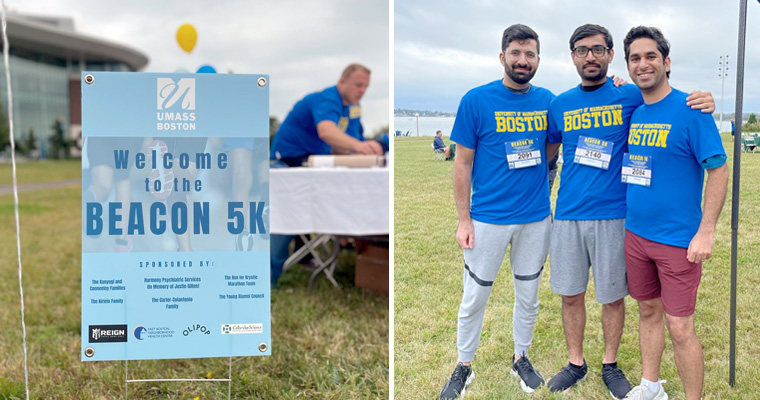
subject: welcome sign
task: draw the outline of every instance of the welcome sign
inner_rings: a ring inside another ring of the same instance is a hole
[[[86,72],[82,74],[82,134],[84,142],[82,162],[82,361],[217,357],[271,355],[268,164],[269,142],[268,76],[262,75],[169,74]]]

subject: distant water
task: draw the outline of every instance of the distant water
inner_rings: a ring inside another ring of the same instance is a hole
[[[454,123],[455,117],[394,117],[394,131],[401,131],[403,136],[408,132],[410,136],[435,136],[436,130],[441,130],[444,137],[445,136],[450,136]]]
[[[410,136],[434,136],[437,130],[441,130],[444,136],[450,136],[454,123],[455,117],[394,117],[394,131],[401,131],[403,136],[408,132]],[[724,119],[722,126],[718,128],[720,132],[730,132],[730,119]],[[721,124],[717,119],[715,122],[717,128]]]

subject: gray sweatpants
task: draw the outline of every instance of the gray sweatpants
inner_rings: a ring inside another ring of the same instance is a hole
[[[551,228],[551,216],[547,216],[544,220],[532,223],[515,225],[494,225],[473,220],[474,234],[474,248],[464,250],[465,267],[464,272],[464,292],[458,316],[458,336],[457,341],[459,361],[468,362],[472,360],[479,345],[486,305],[497,274],[505,257],[507,248],[511,243],[510,256],[510,263],[512,267],[515,298],[513,317],[513,337],[515,354],[527,355],[528,349],[531,343],[539,305],[538,295],[541,273],[548,253]]]

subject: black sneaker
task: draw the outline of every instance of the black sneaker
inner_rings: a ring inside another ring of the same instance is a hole
[[[466,366],[461,363],[458,363],[451,377],[442,390],[439,397],[441,400],[450,399],[464,398],[466,387],[471,384],[474,378],[474,373],[470,366]]]
[[[609,364],[602,364],[602,377],[604,382],[608,388],[610,393],[614,397],[612,398],[620,399],[624,398],[631,390],[631,385],[620,368],[617,367],[617,362]]]
[[[579,368],[576,366],[569,364],[553,377],[549,381],[547,385],[551,391],[557,392],[560,391],[566,391],[586,377],[587,373],[587,365],[584,358],[583,366]]]
[[[540,386],[545,383],[545,379],[543,377],[532,365],[526,356],[522,357],[515,362],[515,357],[513,354],[513,363],[510,373],[520,379],[520,385],[523,391],[528,393],[532,393]]]

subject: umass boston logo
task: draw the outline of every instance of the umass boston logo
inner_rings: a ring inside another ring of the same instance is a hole
[[[195,78],[184,78],[180,79],[176,82],[171,78],[157,78],[157,130],[178,131],[194,131],[196,118],[195,109]]]
[[[127,325],[89,325],[89,343],[97,343],[120,342],[127,342]]]

